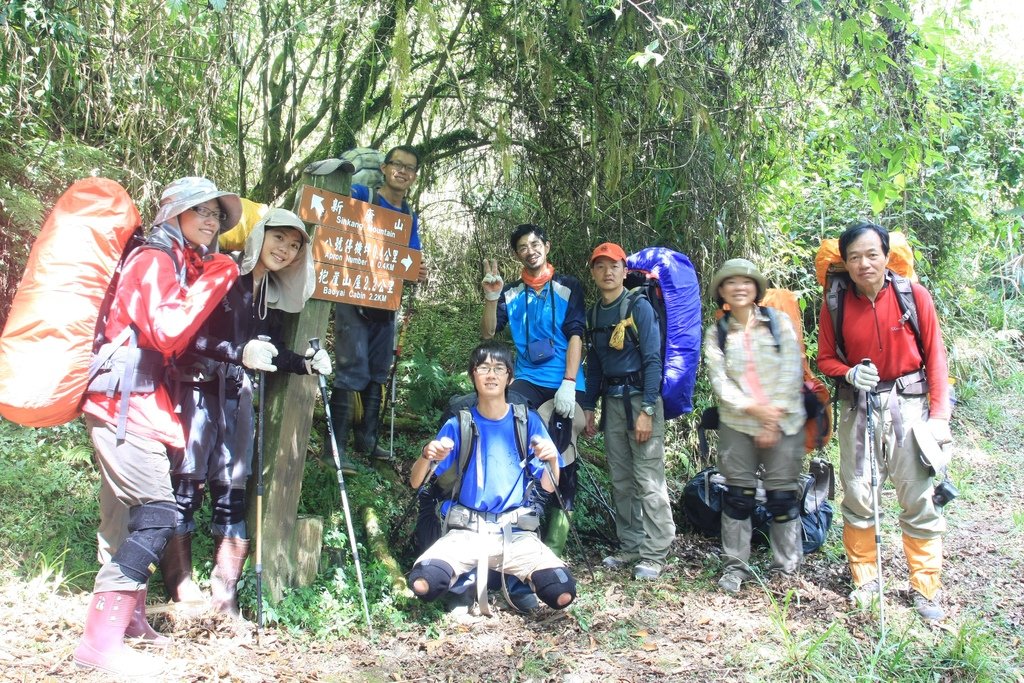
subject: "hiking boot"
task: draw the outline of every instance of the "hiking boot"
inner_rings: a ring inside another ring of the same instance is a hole
[[[390,452],[382,448],[379,444],[375,444],[372,450],[367,454],[371,461],[375,460],[382,461],[390,461],[392,457]]]
[[[347,442],[352,422],[352,392],[343,388],[334,387],[330,401],[330,418],[342,474],[353,475],[358,474],[355,465],[346,455]],[[324,442],[321,460],[331,466],[335,465],[334,457],[331,441],[331,430],[326,430],[324,437]]]
[[[142,644],[158,647],[165,647],[172,642],[170,638],[154,630],[147,620],[146,615],[146,604],[148,588],[145,587],[136,592],[136,601],[131,620],[125,630],[125,637],[136,639]]]
[[[507,590],[507,598],[515,609],[521,612],[529,612],[539,608],[539,600],[530,585],[520,580],[513,576],[505,576],[504,579]]]
[[[605,557],[602,562],[605,567],[611,569],[621,569],[636,562],[640,559],[640,554],[636,552],[623,552],[618,554]]]
[[[856,588],[849,594],[848,599],[851,606],[861,609],[867,609],[877,602],[879,591],[879,583],[877,579],[873,579]]]
[[[235,537],[215,536],[214,567],[210,578],[212,607],[217,611],[236,617],[240,614],[238,605],[237,584],[248,556],[249,540]]]
[[[940,603],[941,592],[937,592],[932,599],[928,599],[920,592],[913,590],[913,605],[920,618],[927,622],[935,622],[945,620],[945,612]]]
[[[163,673],[165,666],[162,660],[151,655],[140,652],[126,646],[124,640],[125,631],[132,619],[140,591],[106,591],[93,594],[86,616],[84,633],[74,652],[73,659],[76,666],[86,669],[95,669],[120,678],[125,677],[151,679]]]
[[[659,578],[663,570],[663,565],[657,562],[651,561],[643,561],[634,566],[634,579],[639,580],[655,580]]]
[[[348,476],[353,476],[359,473],[359,468],[357,464],[343,453],[339,453],[340,467],[342,474]],[[335,469],[335,463],[332,454],[327,459],[322,460],[333,472]]]
[[[743,579],[741,575],[735,572],[728,572],[723,574],[717,583],[718,587],[724,592],[730,594],[735,594],[740,591]]]
[[[379,446],[377,437],[382,399],[382,385],[372,381],[360,394],[363,411],[363,420],[355,425],[355,444],[356,450],[367,455],[371,461],[376,460],[390,460],[392,454]]]
[[[457,616],[464,616],[469,614],[475,601],[475,590],[467,589],[461,592],[448,592],[444,594],[442,600],[448,613]]]
[[[159,562],[168,597],[172,602],[183,603],[191,607],[205,607],[206,599],[198,585],[194,581],[192,575],[192,533],[185,534],[174,534],[166,545]]]

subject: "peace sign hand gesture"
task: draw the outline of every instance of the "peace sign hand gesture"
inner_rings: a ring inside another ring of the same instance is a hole
[[[487,301],[496,301],[500,298],[500,294],[504,284],[498,268],[498,263],[496,259],[484,259],[483,264],[483,269],[484,275],[481,284],[484,292],[484,296]]]

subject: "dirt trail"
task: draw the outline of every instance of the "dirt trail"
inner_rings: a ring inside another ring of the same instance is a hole
[[[430,626],[380,635],[374,644],[361,639],[320,643],[271,629],[256,644],[252,629],[214,617],[170,620],[157,615],[156,626],[175,637],[167,653],[167,681],[552,681],[759,680],[776,674],[794,648],[806,648],[805,637],[822,634],[835,621],[857,642],[870,646],[874,635],[872,616],[846,610],[847,575],[842,556],[838,516],[824,551],[809,557],[800,578],[746,589],[735,599],[712,590],[718,564],[716,543],[682,530],[673,549],[674,560],[662,580],[641,586],[624,573],[596,571],[594,581],[578,568],[581,587],[577,607],[567,614],[546,610],[524,617],[504,609],[491,618],[443,618]],[[1020,634],[1024,632],[1024,595],[1019,582],[1024,530],[1024,414],[1017,396],[990,397],[985,414],[962,408],[955,424],[960,446],[956,470],[964,497],[949,506],[945,579],[949,631],[968,618],[986,622],[1012,651],[1021,652]],[[0,681],[107,680],[102,676],[77,672],[70,657],[81,629],[88,596],[57,593],[43,577],[31,582],[6,579],[0,589]],[[891,587],[888,603],[891,624],[908,624],[925,641],[937,634],[917,624],[907,605],[906,572],[893,514],[887,515],[884,557]],[[992,410],[997,410],[1002,428],[990,431]]]

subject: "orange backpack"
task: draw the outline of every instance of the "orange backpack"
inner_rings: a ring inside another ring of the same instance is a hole
[[[904,234],[900,232],[890,232],[889,237],[890,252],[889,256],[888,269],[914,282],[918,280],[914,267],[913,250]],[[829,276],[838,273],[846,273],[845,264],[840,254],[837,238],[830,238],[822,241],[815,259],[816,278],[819,284],[827,289],[827,283]]]
[[[802,317],[798,299],[794,292],[786,289],[772,288],[767,290],[759,305],[784,312],[789,316],[793,326],[801,353],[804,377],[803,394],[808,417],[805,427],[805,452],[810,452],[824,447],[831,440],[833,429],[831,408],[831,395],[826,385],[812,372],[804,345]]]
[[[127,192],[117,182],[102,178],[88,178],[74,183],[57,201],[35,241],[0,340],[0,415],[23,426],[44,427],[66,423],[80,414],[79,405],[88,382],[90,361],[119,264],[133,236],[140,233],[141,217]]]

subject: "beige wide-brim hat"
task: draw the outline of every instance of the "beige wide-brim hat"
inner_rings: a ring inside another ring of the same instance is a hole
[[[577,404],[571,426],[571,438],[568,445],[561,452],[564,465],[569,465],[577,459],[577,438],[586,426],[586,420],[583,409]],[[551,431],[550,423],[554,410],[554,403],[553,398],[541,405],[536,411],[544,422],[546,428]],[[558,445],[558,439],[555,434],[550,434],[554,442]],[[558,415],[559,420],[567,420]]]
[[[310,245],[310,241],[303,221],[291,211],[279,208],[272,208],[254,226],[246,240],[239,269],[242,275],[252,272],[260,257],[267,229],[278,227],[292,228],[301,234],[303,243],[294,261],[284,268],[276,272],[268,272],[266,276],[267,308],[282,310],[289,313],[299,313],[315,289],[315,272]]]
[[[220,231],[223,232],[237,225],[242,215],[242,205],[238,194],[218,190],[215,184],[208,179],[200,177],[185,177],[177,180],[166,187],[162,193],[160,205],[153,223],[159,225],[191,208],[213,199],[217,200],[221,211],[226,214],[226,218],[220,222]]]
[[[741,258],[727,260],[714,275],[710,284],[709,293],[712,299],[720,302],[721,297],[718,292],[720,286],[727,278],[739,276],[750,278],[756,282],[758,288],[757,301],[762,299],[767,289],[767,283],[766,279],[751,261]]]

